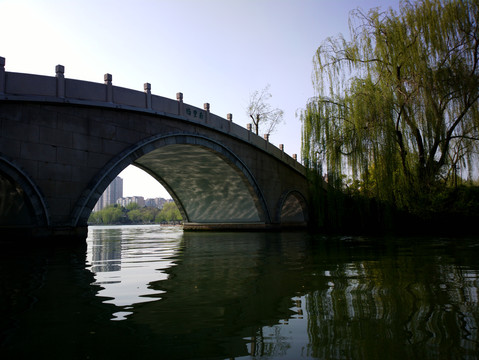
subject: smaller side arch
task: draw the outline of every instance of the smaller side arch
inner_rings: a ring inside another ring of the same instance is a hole
[[[28,174],[18,165],[14,161],[9,159],[0,153],[0,180],[2,180],[2,191],[8,191],[13,194],[7,196],[3,196],[8,194],[1,194],[4,201],[12,200],[17,202],[16,210],[12,209],[9,210],[18,212],[27,211],[30,219],[19,224],[12,224],[16,226],[20,225],[27,226],[46,227],[50,226],[50,218],[48,208],[43,196],[40,190]]]
[[[276,214],[276,218],[278,222],[282,226],[304,226],[308,223],[309,219],[308,208],[307,202],[305,198],[301,192],[297,190],[290,190],[283,193],[278,202]]]

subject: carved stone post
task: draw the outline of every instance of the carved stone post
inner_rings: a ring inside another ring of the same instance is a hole
[[[56,77],[56,81],[57,89],[56,93],[57,97],[62,98],[66,97],[65,96],[65,79],[64,75],[65,67],[62,65],[58,65],[55,67]]]
[[[233,115],[232,113],[228,113],[227,116],[227,120],[229,121],[228,126],[228,132],[231,132],[231,127],[232,127],[231,125],[233,121]]]
[[[204,103],[204,110],[206,111],[205,122],[206,123],[208,123],[210,115],[210,104],[208,103]]]
[[[269,138],[270,134],[265,134],[263,135],[265,142],[265,149],[269,148],[268,147],[269,142]]]
[[[106,86],[106,101],[109,102],[113,102],[113,98],[112,79],[112,75],[107,73],[107,74],[104,75],[104,82]]]
[[[144,90],[146,98],[146,108],[148,109],[152,109],[152,103],[151,88],[151,84],[149,83],[144,83]]]
[[[176,96],[178,103],[178,115],[182,115],[184,114],[183,107],[183,93],[179,92],[176,95]]]

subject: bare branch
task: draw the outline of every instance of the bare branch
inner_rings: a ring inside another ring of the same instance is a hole
[[[278,124],[282,122],[283,118],[283,110],[278,109],[271,106],[268,101],[272,96],[269,92],[270,85],[268,85],[260,91],[256,91],[251,94],[249,104],[247,108],[247,113],[253,121],[255,132],[258,136],[260,125],[264,126],[266,133],[271,134],[275,129]]]

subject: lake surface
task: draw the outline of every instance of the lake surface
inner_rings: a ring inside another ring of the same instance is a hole
[[[477,359],[479,355],[479,239],[334,237],[314,236],[304,233],[183,233],[181,228],[154,226],[113,226],[109,227],[90,227],[87,245],[75,247],[37,247],[33,249],[20,245],[3,249],[0,255],[0,359],[6,359],[310,359]]]

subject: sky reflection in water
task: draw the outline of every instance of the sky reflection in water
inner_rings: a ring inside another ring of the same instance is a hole
[[[96,281],[91,285],[99,285],[102,289],[98,292],[98,296],[108,298],[103,302],[113,304],[125,310],[131,309],[131,305],[146,302],[159,300],[162,291],[151,289],[149,283],[156,281],[165,280],[168,276],[160,270],[170,268],[174,264],[170,259],[178,248],[182,233],[173,227],[143,226],[131,226],[114,227],[91,227],[88,240],[87,263],[94,274]],[[123,320],[133,312],[130,311],[117,311],[112,320]]]

